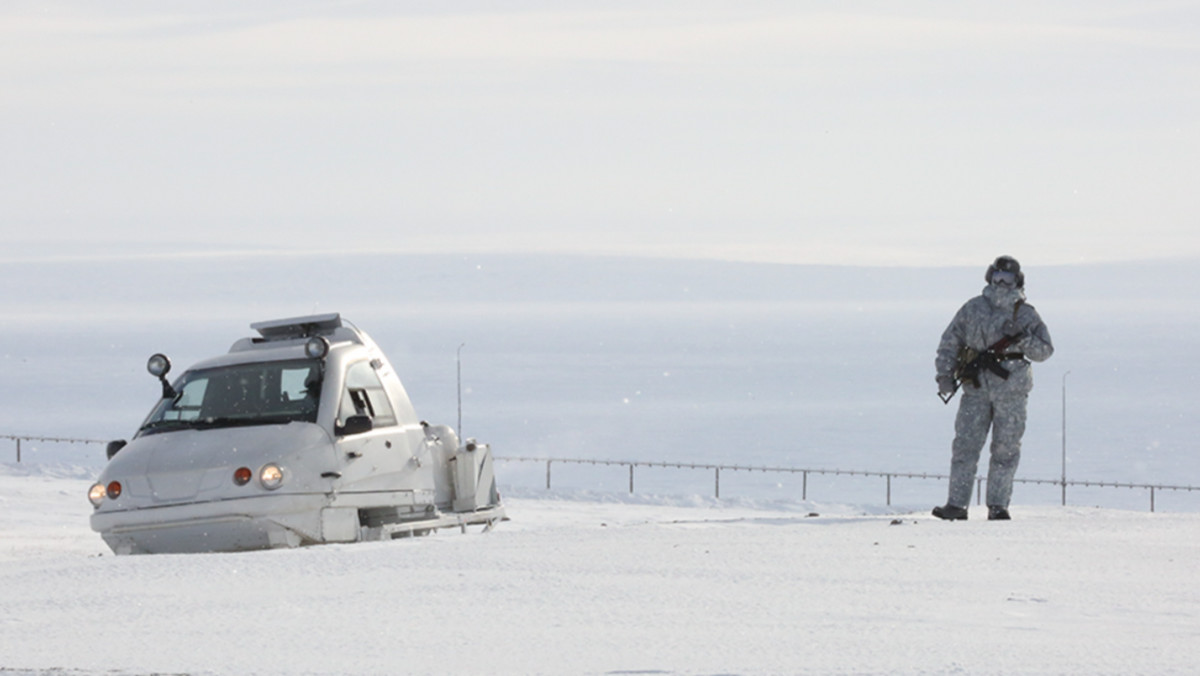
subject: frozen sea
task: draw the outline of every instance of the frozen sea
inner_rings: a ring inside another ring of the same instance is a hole
[[[955,404],[944,406],[934,394],[932,361],[938,338],[956,309],[983,287],[983,268],[858,268],[575,256],[422,256],[385,253],[156,253],[41,251],[7,257],[0,266],[0,311],[7,320],[0,350],[0,434],[127,439],[154,402],[157,384],[144,371],[146,356],[165,351],[179,368],[225,351],[254,321],[336,311],[372,335],[395,363],[421,416],[433,422],[457,425],[460,363],[463,434],[490,443],[497,457],[574,458],[945,474]],[[1027,267],[1029,300],[1046,320],[1056,343],[1056,356],[1036,369],[1019,478],[1060,479],[1065,448],[1068,479],[1199,486],[1197,376],[1187,357],[1200,341],[1200,278],[1195,261]],[[800,475],[726,472],[721,495],[792,500],[801,496],[851,503],[886,501],[881,478],[811,476],[804,488]],[[712,472],[638,469],[638,492],[712,495]],[[628,492],[626,468],[560,465],[554,471],[555,487]],[[99,466],[103,447],[24,442],[25,459]],[[1146,491],[1078,488],[1071,495],[1078,503],[1142,509],[1148,506]],[[941,480],[906,480],[893,485],[894,502],[934,504],[944,496]],[[501,484],[511,488],[545,486],[543,464],[501,462]],[[1022,485],[1013,500],[1048,505],[1061,500],[1057,486]],[[1158,509],[1197,509],[1200,492],[1159,492]]]

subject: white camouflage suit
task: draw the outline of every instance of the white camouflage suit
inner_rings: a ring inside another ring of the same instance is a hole
[[[992,436],[986,498],[988,507],[1007,508],[1011,497],[1013,479],[1019,462],[1021,441],[1025,429],[1027,400],[1033,385],[1030,361],[1042,362],[1050,357],[1054,350],[1049,332],[1034,307],[1025,303],[1023,289],[989,284],[981,294],[963,305],[944,332],[937,351],[936,368],[939,379],[949,377],[955,369],[960,348],[967,346],[982,353],[1006,336],[1020,333],[1022,337],[1004,350],[1005,355],[1022,354],[1023,358],[1001,361],[1000,366],[1011,373],[1007,380],[986,368],[980,370],[978,387],[969,382],[962,383],[962,395],[956,417],[947,505],[964,508],[969,505],[980,455],[990,428]]]

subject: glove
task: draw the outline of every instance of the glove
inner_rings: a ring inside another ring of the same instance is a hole
[[[948,375],[940,375],[936,378],[939,394],[946,395],[953,393],[955,390],[955,383],[953,378]]]

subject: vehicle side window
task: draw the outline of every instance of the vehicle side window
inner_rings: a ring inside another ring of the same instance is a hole
[[[364,361],[351,365],[347,371],[338,416],[339,425],[344,424],[349,416],[362,415],[370,417],[374,427],[395,425],[397,421],[383,386],[370,362]]]
[[[164,412],[162,419],[169,420],[191,421],[199,418],[201,409],[208,383],[208,379],[196,379],[185,384],[177,400],[172,408]]]
[[[282,391],[282,397],[284,401],[299,401],[309,397],[311,388],[310,379],[311,370],[305,366],[300,368],[286,368],[281,371],[280,381],[280,387]]]

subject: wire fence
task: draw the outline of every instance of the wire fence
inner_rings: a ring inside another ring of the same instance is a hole
[[[628,471],[628,492],[635,493],[636,468],[656,468],[712,471],[713,496],[720,500],[722,473],[753,472],[801,475],[801,500],[808,500],[809,476],[828,476],[871,477],[883,479],[886,504],[892,505],[893,483],[899,480],[949,480],[949,475],[930,473],[887,472],[880,471],[713,464],[567,458],[544,458],[500,456],[495,461],[526,463],[545,463],[545,489],[551,491],[553,482],[553,468],[555,464],[566,464],[625,467]],[[1200,486],[1155,484],[1058,479],[1038,479],[1016,477],[1014,483],[1056,486],[1061,487],[1061,505],[1067,505],[1068,487],[1085,488],[1112,488],[1144,490],[1148,493],[1150,512],[1156,511],[1157,493],[1164,491],[1200,492]],[[975,492],[977,503],[982,499],[985,477],[976,477],[977,488]]]
[[[22,462],[22,442],[44,442],[78,444],[107,444],[109,440],[100,440],[80,438],[62,437],[30,436],[28,435],[0,435],[0,439],[5,439],[15,441],[15,447],[16,461],[18,464]]]
[[[545,463],[545,489],[552,490],[554,465],[584,465],[625,467],[628,471],[628,493],[634,494],[636,486],[636,469],[641,468],[653,468],[712,471],[713,496],[720,500],[722,473],[753,472],[801,475],[801,500],[808,500],[809,476],[845,476],[883,479],[886,504],[892,505],[893,483],[902,480],[948,480],[948,475],[932,473],[886,472],[881,471],[715,464],[570,458],[548,458],[496,456],[497,462]],[[1158,494],[1165,491],[1186,492],[1200,492],[1200,486],[1081,480],[1065,479],[1041,479],[1016,477],[1014,483],[1061,487],[1061,505],[1067,505],[1068,488],[1088,488],[1145,490],[1148,495],[1150,512],[1155,512]],[[108,444],[107,440],[80,438],[4,434],[0,438],[14,441],[16,462],[22,463],[22,442],[41,442],[75,444]],[[975,493],[977,502],[982,499],[985,477],[976,477],[977,489]]]

